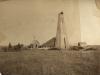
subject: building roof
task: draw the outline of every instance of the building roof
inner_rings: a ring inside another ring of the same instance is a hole
[[[46,42],[41,45],[41,46],[46,47],[55,47],[55,44],[56,38],[54,37],[52,38]]]

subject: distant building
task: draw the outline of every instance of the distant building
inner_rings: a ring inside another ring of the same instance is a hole
[[[82,47],[86,47],[87,45],[87,43],[85,42],[78,42],[78,46]]]
[[[27,47],[32,48],[37,48],[41,45],[40,44],[38,40],[33,40],[33,42]]]
[[[55,46],[56,38],[54,37],[52,38],[46,42],[41,45],[41,47],[48,48],[54,48]]]

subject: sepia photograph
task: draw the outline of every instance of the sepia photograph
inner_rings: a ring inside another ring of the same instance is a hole
[[[0,0],[0,75],[100,75],[100,0]]]

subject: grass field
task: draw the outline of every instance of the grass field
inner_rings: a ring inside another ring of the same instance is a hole
[[[100,51],[65,51],[49,50],[27,50],[25,51],[26,50],[19,52],[0,52],[0,72],[4,75],[100,75]]]

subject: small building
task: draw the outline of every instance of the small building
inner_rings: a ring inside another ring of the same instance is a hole
[[[85,42],[78,42],[78,46],[82,47],[86,47],[87,45],[87,43]]]
[[[40,44],[38,40],[33,40],[33,42],[27,47],[32,48],[37,48],[41,45]]]

